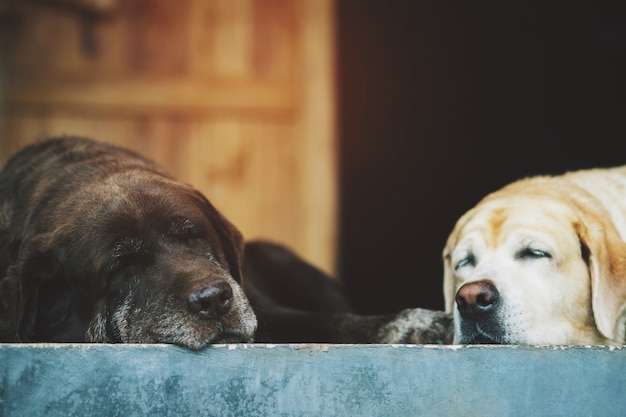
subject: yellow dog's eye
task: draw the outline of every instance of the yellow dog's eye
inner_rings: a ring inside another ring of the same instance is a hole
[[[529,248],[524,248],[515,254],[515,258],[521,260],[525,259],[548,258],[552,258],[551,254],[545,251],[539,249]]]
[[[473,253],[468,253],[465,257],[458,262],[456,264],[454,268],[455,271],[463,267],[468,266],[475,266],[476,262],[476,261],[475,257]]]

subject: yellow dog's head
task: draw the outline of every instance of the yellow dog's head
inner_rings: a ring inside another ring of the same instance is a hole
[[[534,344],[605,344],[622,343],[625,338],[624,309],[626,305],[626,246],[614,222],[616,209],[608,206],[606,196],[600,199],[572,182],[561,177],[537,177],[518,181],[486,197],[458,220],[444,248],[444,290],[446,311],[454,314],[455,330],[455,343]]]

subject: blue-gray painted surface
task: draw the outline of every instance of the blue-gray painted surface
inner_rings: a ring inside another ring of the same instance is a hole
[[[26,345],[0,345],[0,417],[64,416],[151,416],[246,416],[378,416],[478,416],[519,417],[552,416],[626,416],[626,348],[594,347],[569,347],[374,345],[238,345],[213,346],[198,353],[168,345]]]

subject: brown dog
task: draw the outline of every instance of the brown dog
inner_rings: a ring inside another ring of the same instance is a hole
[[[450,340],[451,316],[443,312],[409,308],[396,314],[369,316],[353,314],[339,284],[283,246],[269,242],[251,242],[244,246],[241,234],[196,190],[173,179],[155,164],[127,150],[86,139],[70,138],[51,139],[25,148],[11,158],[0,175],[0,342],[78,342],[173,343],[195,349],[214,343],[263,341],[276,343],[293,342],[360,343],[444,343]],[[259,331],[255,337],[258,317]]]
[[[78,138],[63,138],[45,141],[28,147],[19,152],[9,161],[0,176],[0,341],[174,343],[196,349],[211,343],[252,341],[257,323],[255,316],[240,286],[243,245],[241,234],[197,191],[174,180],[153,163],[127,150]]]
[[[444,283],[447,312],[454,313],[455,343],[560,344],[624,344],[626,327],[626,166],[610,169],[581,170],[560,176],[523,179],[489,195],[459,219],[447,242],[443,253],[445,270]]]

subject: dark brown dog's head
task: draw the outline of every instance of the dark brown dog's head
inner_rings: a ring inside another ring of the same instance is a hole
[[[38,145],[37,152],[26,152],[10,163],[0,176],[0,204],[4,208],[7,240],[0,243],[2,266],[6,273],[0,284],[0,295],[4,312],[0,311],[0,337],[6,340],[69,342],[173,343],[197,349],[211,343],[252,342],[257,320],[240,286],[243,245],[241,234],[197,191],[170,178],[151,163],[123,150],[81,140],[69,139]],[[24,170],[30,160],[42,167]]]

